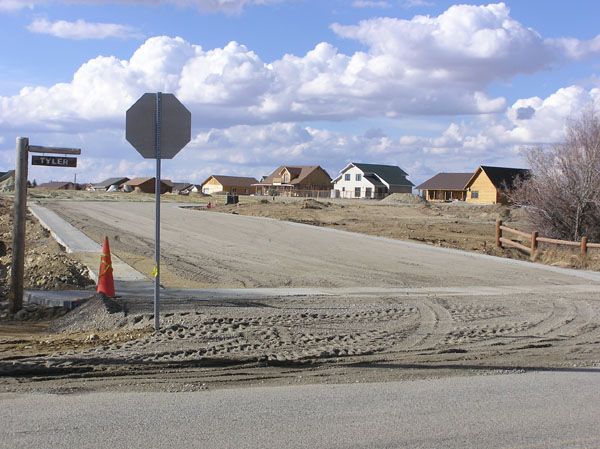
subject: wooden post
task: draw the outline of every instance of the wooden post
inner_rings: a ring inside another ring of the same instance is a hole
[[[28,161],[29,139],[24,137],[18,137],[16,143],[15,191],[14,202],[13,235],[12,246],[11,289],[11,296],[10,310],[13,314],[21,310],[23,302],[24,265],[26,224]]]
[[[581,240],[581,255],[584,259],[587,255],[587,238],[585,235]]]
[[[501,228],[502,224],[502,220],[498,219],[496,221],[496,246],[500,248],[502,248],[502,244],[501,240],[502,236],[502,230]]]
[[[538,231],[533,231],[531,235],[531,261],[535,261],[537,257],[538,243],[537,239],[538,237]]]

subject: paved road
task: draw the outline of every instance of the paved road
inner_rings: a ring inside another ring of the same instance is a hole
[[[273,220],[185,209],[171,203],[164,203],[162,218],[162,236],[163,266],[198,283],[203,287],[353,287],[476,287],[535,286],[541,291],[550,285],[600,283],[600,274],[562,269],[411,243]],[[154,211],[152,203],[86,202],[56,202],[49,206],[94,239],[101,239],[105,233],[113,237],[112,247],[127,253],[133,253],[151,258],[153,251]]]
[[[389,383],[236,389],[179,394],[168,393],[122,394],[100,393],[84,395],[0,395],[0,448],[98,448],[123,449],[168,447],[189,448],[267,448],[280,449],[303,448],[408,448],[457,449],[476,448],[579,449],[600,447],[600,372],[566,372],[517,374]]]

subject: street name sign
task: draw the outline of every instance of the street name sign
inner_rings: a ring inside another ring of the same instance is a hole
[[[44,156],[32,156],[32,165],[44,166],[59,167],[77,167],[77,158],[73,157]]]

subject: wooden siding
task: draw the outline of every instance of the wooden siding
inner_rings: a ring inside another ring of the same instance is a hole
[[[316,169],[305,178],[303,179],[301,183],[295,185],[295,189],[300,190],[308,189],[309,190],[331,190],[331,179],[329,176],[322,168],[319,167]]]
[[[486,204],[496,204],[498,201],[498,193],[496,188],[483,170],[480,170],[471,184],[470,189],[467,193],[467,197],[466,201],[471,203]],[[473,192],[478,192],[478,198],[472,198]]]

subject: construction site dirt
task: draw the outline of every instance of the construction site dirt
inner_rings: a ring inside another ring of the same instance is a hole
[[[600,276],[544,267],[526,262],[506,263],[487,256],[439,250],[420,244],[414,245],[309,226],[181,208],[173,204],[165,207],[163,277],[166,288],[265,288],[250,296],[242,294],[168,297],[162,303],[162,330],[153,332],[152,295],[118,298],[111,302],[96,296],[77,309],[51,321],[32,320],[26,324],[4,321],[0,326],[0,391],[76,392],[110,390],[137,391],[185,391],[245,385],[361,382],[538,370],[600,370]],[[151,271],[152,249],[151,203],[51,202],[46,204],[97,242],[108,234],[113,253],[147,275]],[[388,209],[398,223],[410,220],[415,235],[427,226],[452,227],[450,222],[465,220],[482,229],[463,239],[480,250],[493,247],[492,229],[500,208],[455,209],[471,218],[436,215],[436,207],[368,205],[361,203],[356,208]],[[292,207],[312,214],[330,206],[345,211],[355,206],[343,203],[332,206],[299,202]],[[280,207],[255,201],[245,209]],[[244,215],[245,205],[219,209]]]

